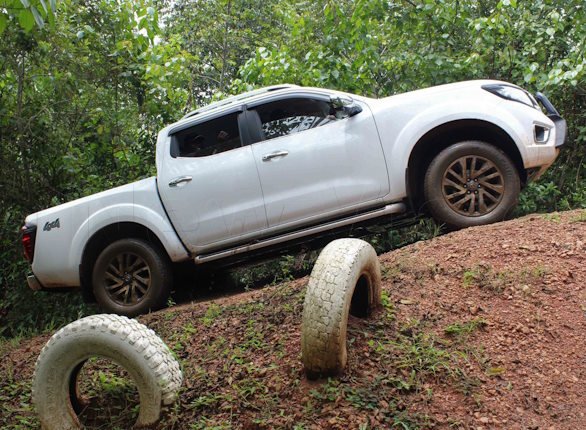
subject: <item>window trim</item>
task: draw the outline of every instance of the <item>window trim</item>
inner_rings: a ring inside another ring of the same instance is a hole
[[[279,94],[267,99],[256,100],[253,102],[246,104],[246,109],[249,110],[253,109],[261,105],[281,100],[290,99],[294,99],[303,98],[316,100],[320,101],[331,102],[331,96],[326,94],[307,93],[299,92],[294,92],[296,93]]]

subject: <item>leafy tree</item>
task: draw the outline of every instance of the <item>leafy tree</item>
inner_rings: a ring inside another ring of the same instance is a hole
[[[44,27],[47,21],[52,25],[54,21],[54,16],[57,6],[57,0],[2,0],[0,3],[0,36],[8,26],[13,22],[29,33],[36,26],[41,29]]]
[[[6,264],[0,268],[0,318],[5,314],[10,323],[0,324],[4,330],[12,330],[27,321],[28,326],[42,325],[43,313],[23,310],[27,306],[50,306],[58,303],[58,298],[37,295],[33,301],[22,283],[25,271],[19,246],[18,229],[27,213],[150,175],[154,172],[154,145],[156,134],[161,126],[177,118],[186,99],[186,69],[184,65],[190,55],[181,51],[177,43],[164,38],[160,29],[158,14],[151,1],[117,2],[103,0],[96,2],[62,1],[51,25],[29,31],[18,25],[7,26],[4,30],[0,54],[0,162],[4,168],[0,179],[0,205],[2,209],[0,229],[0,252]],[[78,307],[77,296],[68,312]],[[6,9],[12,18],[16,12]],[[50,312],[44,321],[52,319]]]
[[[189,67],[190,78],[188,86],[189,96],[185,110],[189,110],[209,101],[212,96],[219,97],[227,91],[240,68],[254,53],[255,49],[273,40],[282,39],[282,33],[285,29],[283,18],[283,8],[287,8],[288,3],[281,0],[204,0],[200,1],[186,0],[167,0],[163,2],[166,12],[163,17],[166,35],[176,41],[190,56]]]
[[[37,329],[60,323],[89,310],[81,306],[78,294],[61,297],[31,293],[23,284],[26,266],[21,257],[18,230],[27,213],[154,174],[154,142],[158,129],[212,99],[261,86],[285,82],[328,87],[378,97],[382,97],[414,89],[466,79],[497,78],[547,93],[568,121],[570,137],[557,162],[540,182],[528,186],[520,200],[520,212],[586,207],[586,81],[585,70],[586,16],[583,0],[537,0],[530,2],[511,0],[318,0],[314,1],[256,0],[99,0],[88,2],[71,0],[0,0],[0,166],[0,258],[0,335],[11,335],[22,329]]]

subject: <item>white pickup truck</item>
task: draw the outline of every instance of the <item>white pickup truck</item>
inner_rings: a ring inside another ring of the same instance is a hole
[[[503,220],[515,206],[521,187],[544,172],[555,159],[566,135],[566,124],[546,97],[538,92],[535,97],[519,87],[499,81],[469,81],[425,89],[381,99],[373,99],[330,90],[289,85],[274,86],[231,97],[192,112],[159,133],[156,154],[157,176],[66,203],[28,216],[22,230],[25,255],[32,267],[27,283],[35,290],[69,287],[81,288],[86,298],[95,298],[104,311],[133,316],[164,306],[172,285],[174,263],[192,260],[195,265],[226,264],[349,230],[367,224],[390,225],[395,221],[425,212],[453,229]]]

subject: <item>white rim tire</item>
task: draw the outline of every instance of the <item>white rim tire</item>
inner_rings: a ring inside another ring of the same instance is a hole
[[[136,321],[122,316],[102,314],[87,317],[76,321],[64,327],[54,334],[42,350],[37,360],[33,378],[32,399],[40,418],[42,428],[46,430],[59,430],[80,429],[80,423],[74,408],[77,403],[77,376],[86,360],[92,357],[103,357],[111,360],[126,370],[138,388],[140,403],[140,412],[135,426],[140,427],[154,424],[159,420],[162,406],[172,404],[176,398],[183,379],[180,367],[167,346],[153,331]]]
[[[381,302],[381,277],[380,264],[374,248],[365,241],[357,239],[340,239],[332,242],[325,247],[319,256],[310,276],[305,297],[302,325],[302,357],[307,376],[312,379],[319,377],[337,374],[345,368],[347,361],[347,350],[346,343],[348,314],[366,318]]]

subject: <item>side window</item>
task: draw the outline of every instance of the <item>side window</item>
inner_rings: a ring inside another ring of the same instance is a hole
[[[175,152],[180,157],[203,157],[212,155],[242,147],[238,125],[238,113],[234,113],[208,121],[178,132],[174,135],[175,143]]]
[[[303,98],[295,98],[293,99],[285,99],[272,102],[254,108],[258,114],[260,119],[262,131],[265,139],[271,139],[300,132],[327,124],[336,120],[335,112],[332,106],[328,102],[313,99]]]

